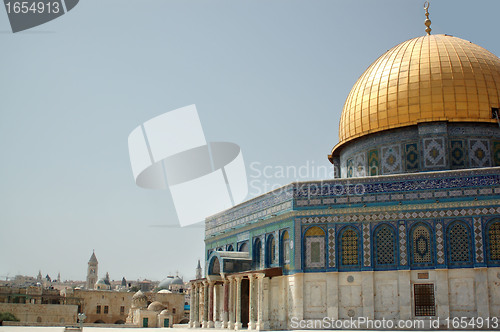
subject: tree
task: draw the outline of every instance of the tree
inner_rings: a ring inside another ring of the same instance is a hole
[[[134,286],[130,288],[129,291],[130,292],[135,292],[139,291],[139,287],[138,286]]]
[[[3,321],[19,321],[19,320],[16,316],[11,313],[7,312],[0,312],[0,325],[2,325]]]

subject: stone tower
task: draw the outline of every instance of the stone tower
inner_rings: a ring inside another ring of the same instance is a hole
[[[86,282],[86,288],[89,289],[94,289],[94,286],[97,281],[98,277],[98,262],[94,251],[93,253],[90,259],[89,258],[88,266]]]
[[[202,279],[202,269],[200,264],[200,260],[198,260],[198,264],[196,270],[196,279]]]

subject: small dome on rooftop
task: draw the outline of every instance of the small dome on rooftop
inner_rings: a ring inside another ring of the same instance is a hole
[[[147,298],[145,294],[140,290],[134,294],[132,298],[133,299],[135,300],[140,299],[146,299],[147,301]]]
[[[166,308],[165,307],[162,303],[158,301],[154,301],[148,306],[148,310],[151,311],[157,311],[157,312],[161,311]]]

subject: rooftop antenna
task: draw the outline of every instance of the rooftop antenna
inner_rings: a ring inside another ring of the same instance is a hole
[[[429,18],[429,14],[428,9],[430,5],[431,4],[427,1],[425,1],[424,6],[426,19],[424,23],[427,28],[425,30],[427,34],[428,35],[432,34],[430,33],[432,29],[430,28],[431,22],[431,21]]]

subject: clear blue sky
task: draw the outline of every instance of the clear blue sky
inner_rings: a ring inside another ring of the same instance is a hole
[[[0,276],[22,274],[35,276],[39,270],[54,277],[60,272],[63,279],[85,279],[87,260],[95,248],[101,277],[108,270],[112,279],[162,278],[178,270],[186,278],[193,278],[197,260],[203,257],[203,227],[179,228],[169,192],[140,189],[134,183],[128,157],[127,136],[137,126],[158,114],[195,103],[208,141],[229,141],[240,145],[254,187],[264,189],[264,179],[274,186],[294,181],[294,177],[265,179],[249,169],[252,163],[258,168],[288,166],[330,167],[326,157],[338,140],[338,122],[345,98],[360,74],[380,55],[400,42],[425,34],[423,1],[235,0],[82,0],[73,10],[58,19],[25,32],[12,34],[4,9],[0,14],[0,92],[0,223]],[[499,55],[500,51],[498,16],[500,5],[499,0],[479,1],[440,0],[431,2],[432,33],[445,33],[469,40]]]

